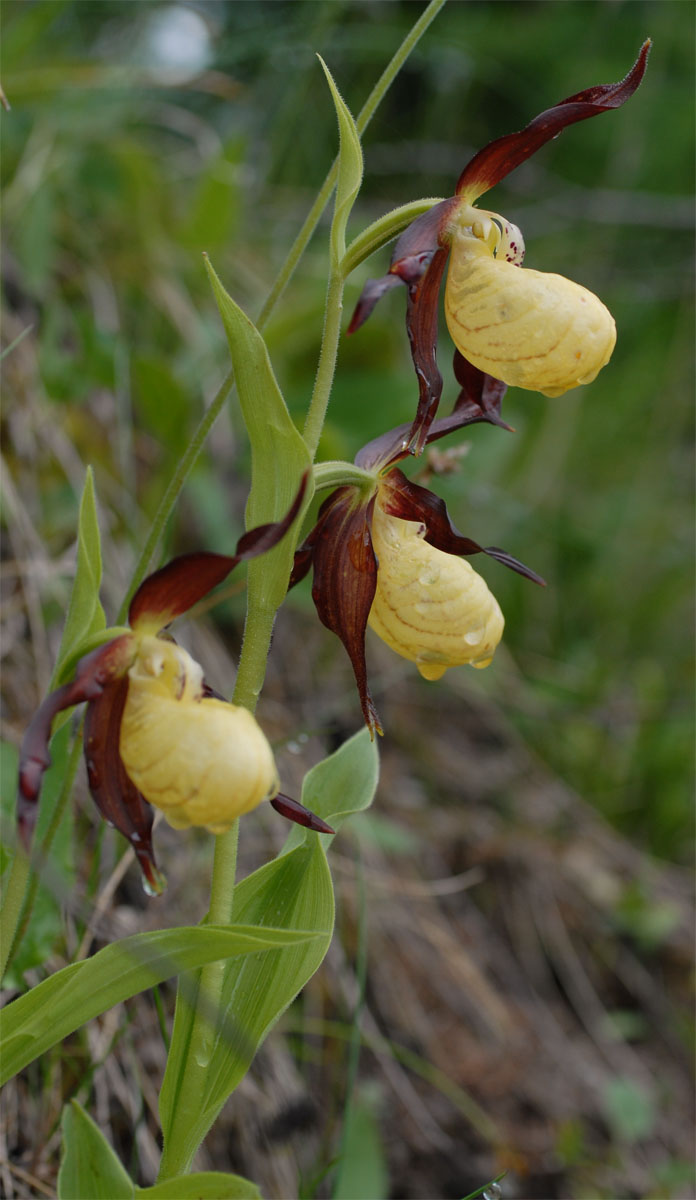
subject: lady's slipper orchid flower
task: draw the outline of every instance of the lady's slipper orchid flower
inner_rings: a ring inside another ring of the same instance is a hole
[[[387,276],[366,283],[347,332],[359,329],[383,294],[402,282],[408,289],[407,326],[419,387],[419,405],[408,441],[413,454],[422,452],[442,394],[442,380],[436,361],[439,291],[448,256],[450,260],[444,300],[446,321],[455,346],[455,373],[461,358],[506,384],[557,396],[578,385],[591,382],[610,358],[616,339],[614,320],[600,300],[585,288],[561,276],[522,268],[524,241],[518,228],[496,213],[476,209],[473,202],[568,125],[620,106],[634,93],[644,76],[650,44],[647,40],[629,74],[620,83],[597,86],[575,94],[537,116],[521,131],[496,139],[475,155],[461,174],[454,196],[438,204],[411,224],[397,242]]]
[[[408,480],[395,464],[407,455],[407,424],[367,444],[356,457],[356,464],[364,473],[364,483],[338,487],[320,507],[317,523],[297,552],[290,587],[302,579],[313,565],[313,598],[321,621],[340,637],[351,659],[365,720],[371,731],[382,731],[368,685],[365,652],[365,635],[367,624],[397,653],[415,663],[425,679],[438,679],[449,667],[466,664],[481,667],[489,665],[502,634],[504,622],[498,603],[465,557],[482,552],[543,586],[543,580],[523,564],[497,547],[484,547],[459,533],[451,523],[444,502],[427,489]],[[462,391],[453,413],[432,423],[424,439],[429,443],[460,427],[476,422],[502,423],[499,406],[506,386],[464,363],[459,375]]]
[[[205,683],[201,666],[161,631],[225,579],[238,563],[269,551],[284,536],[299,513],[306,486],[306,477],[284,520],[261,526],[244,533],[233,557],[203,552],[180,556],[147,578],[133,596],[128,615],[130,631],[119,635],[78,661],[74,679],[50,694],[38,710],[23,740],[20,756],[18,815],[19,834],[28,849],[32,838],[43,774],[50,764],[49,744],[52,722],[58,712],[87,701],[84,746],[90,791],[102,815],[128,839],[138,859],[147,892],[160,893],[165,882],[156,866],[152,843],[153,806],[161,810],[173,827],[204,826],[216,834],[228,830],[235,818],[268,799],[283,815],[320,832],[334,832],[325,823],[293,799],[278,794],[279,783],[271,748],[252,714],[217,697]]]

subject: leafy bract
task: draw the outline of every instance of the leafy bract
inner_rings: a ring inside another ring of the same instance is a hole
[[[335,202],[330,238],[332,262],[334,267],[338,268],[344,258],[346,246],[345,237],[347,222],[355,200],[359,191],[363,173],[363,157],[359,134],[354,120],[339,92],[327,65],[320,56],[320,61],[330,88],[337,116],[339,128],[339,142],[338,173]]]
[[[89,1020],[124,1000],[177,974],[193,970],[209,962],[249,954],[260,954],[275,949],[318,940],[315,934],[299,928],[272,928],[268,922],[264,928],[252,928],[247,925],[186,927],[142,933],[112,943],[87,960],[72,964],[57,972],[11,1003],[0,1012],[0,1038],[3,1048],[0,1070],[1,1085],[30,1062]]]
[[[239,401],[251,446],[252,460],[252,484],[246,511],[247,528],[280,520],[290,507],[297,493],[303,473],[312,465],[306,444],[293,422],[275,377],[264,339],[251,320],[228,294],[206,257],[206,266],[227,337],[233,365]],[[284,599],[292,565],[296,539],[289,535],[259,562],[250,562],[248,578],[249,605],[265,611],[275,611]],[[313,497],[311,479],[304,497],[303,512]],[[295,527],[299,528],[302,512]]]
[[[326,836],[298,827],[293,830],[280,855],[238,884],[234,895],[234,919],[248,926],[317,930],[316,941],[286,947],[248,960],[247,969],[232,963],[225,965],[219,1012],[210,1015],[214,1031],[202,1072],[200,1059],[194,1061],[191,1037],[200,978],[180,987],[166,1073],[160,1095],[160,1115],[164,1137],[163,1176],[178,1174],[189,1166],[196,1150],[224,1103],[245,1074],[257,1050],[270,1029],[319,966],[330,944],[334,918],[334,896],[326,854]],[[350,813],[370,807],[378,776],[378,753],[365,729],[309,772],[303,786],[302,803],[311,795],[316,810],[336,828]],[[198,1087],[191,1088],[191,1072],[199,1072]]]
[[[77,538],[77,558],[75,575],[66,619],[54,674],[54,683],[60,679],[63,667],[85,639],[103,629],[106,623],[104,611],[99,598],[102,574],[101,547],[92,470],[88,467],[79,510]]]

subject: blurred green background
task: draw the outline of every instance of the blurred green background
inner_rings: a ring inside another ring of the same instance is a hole
[[[479,564],[506,613],[506,637],[491,670],[467,673],[457,703],[499,713],[534,762],[602,816],[650,862],[688,866],[692,857],[692,642],[693,74],[694,7],[680,0],[453,1],[441,12],[390,91],[365,135],[365,182],[349,228],[352,235],[393,206],[421,196],[449,196],[464,164],[477,149],[573,91],[623,77],[647,35],[655,41],[645,82],[626,107],[565,131],[481,201],[523,228],[529,267],[566,274],[597,292],[616,317],[619,343],[596,383],[555,400],[511,389],[503,409],[516,434],[480,425],[437,446],[465,445],[459,470],[434,481],[459,528],[482,543],[503,546],[548,579],[544,592],[489,561]],[[164,489],[192,432],[228,369],[227,347],[200,257],[206,250],[230,293],[255,317],[336,153],[335,116],[315,54],[321,52],[354,113],[423,6],[399,0],[243,0],[188,3],[44,0],[4,0],[2,52],[3,84],[12,108],[1,116],[4,209],[3,346],[20,340],[4,359],[4,738],[15,745],[50,677],[73,569],[77,505],[87,463],[94,465],[104,540],[106,614],[113,620]],[[404,327],[404,295],[389,294],[360,333],[343,341],[322,454],[350,459],[367,439],[412,417],[416,394]],[[233,546],[241,528],[249,465],[244,432],[233,405],[219,420],[167,530],[165,552]],[[291,411],[301,420],[309,400],[320,341],[328,246],[325,219],[266,330],[272,359]],[[660,945],[673,919],[641,876],[612,903],[616,928],[643,948]],[[632,1106],[617,1092],[612,1102],[612,1162],[631,1162],[645,1112],[626,1134]],[[576,1171],[603,1155],[572,1118],[558,1133],[559,1160]],[[676,1153],[650,1192],[633,1183],[631,1194],[684,1197],[683,1164]],[[323,694],[297,696],[296,729],[323,733]],[[346,321],[366,277],[385,273],[387,248],[357,270],[346,289]],[[215,611],[234,648],[242,624],[243,596],[233,597]],[[449,367],[451,347],[443,325],[438,359],[446,382],[443,408],[456,394]],[[306,627],[312,609],[306,584],[288,602]],[[527,1193],[543,1198],[570,1194],[546,1176]],[[616,1184],[576,1184],[572,1195],[617,1195]],[[348,732],[360,721],[356,697],[346,692],[343,717]],[[378,706],[399,704],[380,673],[374,685]],[[331,654],[330,634],[320,628],[312,644]],[[433,696],[432,686],[416,681],[408,695]],[[292,659],[278,637],[273,655]],[[489,916],[499,898],[494,881]]]

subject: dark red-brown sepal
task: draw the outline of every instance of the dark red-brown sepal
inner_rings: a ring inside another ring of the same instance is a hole
[[[641,48],[638,58],[625,78],[618,83],[594,86],[571,96],[538,115],[522,130],[494,140],[475,155],[466,166],[457,183],[456,194],[464,196],[469,203],[491,188],[534,153],[549,140],[556,137],[566,126],[619,107],[632,96],[640,84],[645,72],[651,41],[647,39]]]
[[[78,663],[74,680],[61,686],[49,695],[40,706],[26,731],[20,748],[17,811],[18,833],[25,848],[29,851],[38,813],[38,802],[43,776],[51,763],[49,746],[53,721],[58,713],[86,701],[92,704],[113,681],[124,675],[133,661],[134,653],[134,639],[127,633],[85,655]]]
[[[319,833],[334,834],[335,830],[319,817],[304,806],[299,801],[279,792],[270,802],[273,808],[287,819],[297,824]]]
[[[126,772],[120,754],[120,728],[128,691],[129,681],[127,676],[113,681],[88,706],[85,719],[84,750],[90,792],[102,816],[128,840],[140,866],[146,891],[151,895],[161,893],[166,882],[157,868],[152,843],[153,809],[137,789]]]
[[[436,352],[438,335],[439,293],[449,251],[448,229],[453,212],[461,203],[456,196],[439,203],[412,223],[397,241],[388,275],[379,280],[367,281],[348,328],[348,333],[354,332],[367,319],[379,298],[399,280],[407,286],[408,294],[406,324],[412,357],[418,380],[419,392],[418,409],[407,439],[409,453],[421,454],[426,442],[428,429],[436,413],[442,391],[442,378],[437,365]]]
[[[398,468],[394,468],[385,478],[380,500],[381,505],[389,514],[406,520],[422,522],[425,528],[425,540],[438,549],[453,555],[470,556],[479,553],[484,553],[541,586],[546,586],[545,581],[535,572],[506,552],[496,547],[484,547],[459,532],[451,521],[444,501],[429,490],[408,480]]]
[[[240,538],[234,555],[229,556],[206,552],[196,552],[179,556],[145,579],[133,596],[129,609],[129,624],[133,627],[149,624],[157,631],[188,610],[218,584],[222,582],[241,561],[254,558],[273,548],[288,531],[301,509],[309,473],[304,472],[296,497],[288,512],[281,521],[260,525],[247,532]]]
[[[365,635],[368,618],[376,590],[377,564],[372,545],[370,529],[374,496],[365,502],[354,487],[344,486],[333,492],[321,506],[317,522],[303,546],[299,548],[290,582],[291,587],[306,574],[311,563],[314,569],[312,595],[320,620],[341,639],[352,663],[365,720],[372,733],[383,731],[368,687],[365,654]]]

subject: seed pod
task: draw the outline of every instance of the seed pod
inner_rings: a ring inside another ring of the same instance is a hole
[[[615,323],[609,311],[592,292],[562,276],[523,268],[494,255],[489,244],[459,228],[454,234],[445,294],[445,313],[449,331],[459,351],[474,366],[509,385],[542,392],[552,398],[576,386],[591,382],[610,358],[616,339]]]
[[[502,635],[504,620],[499,606],[486,584],[465,559],[441,551],[424,540],[425,528],[420,522],[404,520],[387,514],[377,501],[373,513],[372,540],[378,563],[376,592],[369,617],[369,625],[396,653],[415,663],[424,679],[439,679],[449,667],[466,664],[481,668],[489,664]]]
[[[202,669],[184,649],[156,637],[142,637],[136,662],[130,668],[128,692],[120,729],[120,754],[127,774],[146,800],[162,811],[173,827],[204,826],[214,833],[226,832],[236,818],[278,793],[278,780],[271,748],[251,712],[202,694]]]

